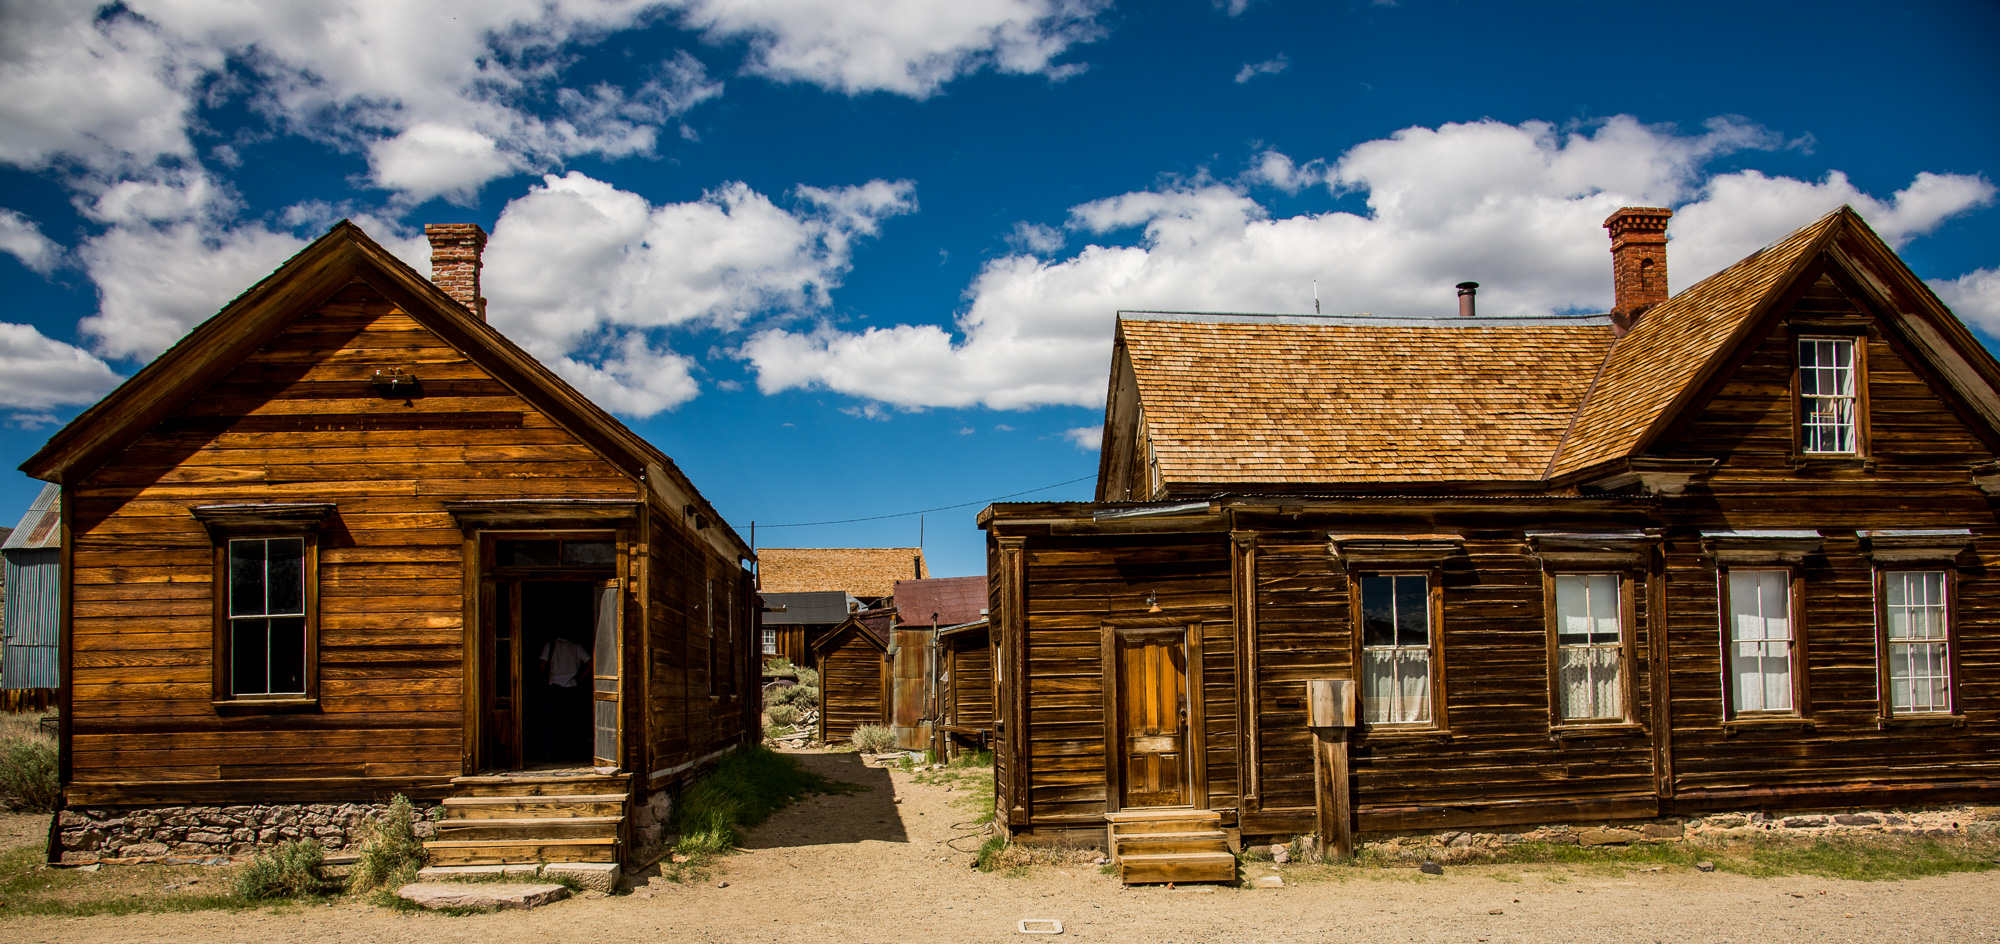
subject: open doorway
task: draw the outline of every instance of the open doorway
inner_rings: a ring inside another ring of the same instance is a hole
[[[487,579],[482,581],[480,733],[478,767],[483,770],[572,768],[616,763],[619,631],[618,621],[623,595],[616,573],[615,545],[594,536],[534,538],[509,536],[488,540]]]

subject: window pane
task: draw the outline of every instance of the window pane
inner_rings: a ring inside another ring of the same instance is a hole
[[[235,694],[268,694],[268,649],[269,621],[261,619],[238,619],[231,621],[231,638],[230,642],[232,690]]]
[[[1611,575],[1592,575],[1586,578],[1589,590],[1589,610],[1591,621],[1592,644],[1614,645],[1619,642],[1619,600],[1618,577]]]
[[[559,565],[559,542],[546,540],[540,541],[513,540],[496,542],[496,557],[500,566],[509,567],[554,567]]]
[[[304,589],[303,540],[298,538],[266,540],[268,560],[267,597],[267,615],[297,615],[304,613]]]
[[[1364,650],[1362,693],[1364,721],[1375,723],[1426,723],[1431,720],[1429,682],[1429,654],[1427,650],[1393,649]]]
[[[1558,644],[1563,645],[1576,645],[1586,643],[1591,629],[1587,584],[1584,577],[1563,575],[1555,578],[1556,594]]]
[[[1395,599],[1397,630],[1397,646],[1402,647],[1429,645],[1429,610],[1427,594],[1427,578],[1416,576],[1401,576],[1395,578]]]
[[[302,617],[275,618],[269,621],[269,687],[266,692],[273,694],[304,694],[306,659],[305,622]]]
[[[1362,601],[1363,645],[1367,647],[1395,646],[1394,579],[1389,577],[1369,576],[1359,580]]]
[[[1733,570],[1729,572],[1730,622],[1729,668],[1735,711],[1792,711],[1791,638],[1789,619],[1789,572],[1775,570]]]
[[[1618,675],[1619,669],[1618,651],[1615,647],[1565,647],[1558,651],[1558,687],[1561,716],[1564,720],[1612,719],[1622,717],[1622,709]]]
[[[616,553],[614,541],[565,541],[562,546],[562,565],[567,566],[611,566],[616,564]]]
[[[228,542],[230,615],[260,615],[265,613],[265,542],[261,539],[239,539]]]

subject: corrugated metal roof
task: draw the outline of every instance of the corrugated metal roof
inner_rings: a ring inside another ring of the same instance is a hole
[[[60,510],[60,490],[58,485],[51,483],[45,485],[13,531],[0,546],[0,550],[33,549],[52,549],[61,547]]]
[[[838,624],[846,619],[859,603],[854,597],[843,591],[809,591],[805,592],[762,592],[767,610],[762,621],[765,626]],[[784,612],[769,611],[783,606]]]
[[[957,624],[979,619],[986,606],[988,594],[987,579],[984,575],[920,580],[897,580],[894,587],[894,605],[902,624],[926,626]]]

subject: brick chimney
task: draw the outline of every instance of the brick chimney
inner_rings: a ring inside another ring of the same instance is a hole
[[[1671,209],[1654,207],[1625,207],[1612,214],[1604,223],[1612,242],[1614,301],[1611,313],[1615,333],[1621,336],[1633,326],[1647,310],[1669,298],[1666,251],[1668,222],[1673,215]]]
[[[425,234],[432,246],[432,281],[482,321],[486,318],[486,301],[480,294],[481,257],[488,238],[487,233],[477,224],[459,223],[455,224],[426,224]]]

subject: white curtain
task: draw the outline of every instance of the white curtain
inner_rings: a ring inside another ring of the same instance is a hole
[[[1949,711],[1946,613],[1944,600],[1945,574],[1940,571],[1886,572],[1884,579],[1892,710],[1899,712]]]
[[[1776,570],[1732,570],[1729,574],[1729,592],[1731,607],[1730,671],[1733,677],[1734,709],[1739,712],[1792,711],[1792,630],[1789,614],[1789,571]]]
[[[1558,688],[1561,717],[1565,720],[1623,718],[1619,675],[1621,646],[1619,579],[1614,575],[1592,575],[1559,575],[1555,580],[1557,599]]]
[[[1431,721],[1430,674],[1430,655],[1428,649],[1410,648],[1406,649],[1370,649],[1363,652],[1363,695],[1364,721],[1372,723],[1427,723]]]

